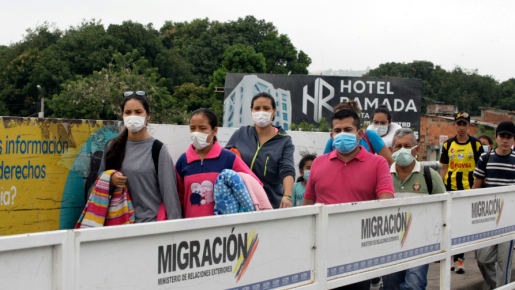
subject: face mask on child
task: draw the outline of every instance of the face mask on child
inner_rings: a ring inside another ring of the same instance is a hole
[[[195,148],[201,150],[207,147],[212,143],[210,142],[212,141],[208,142],[207,141],[208,136],[214,131],[212,131],[208,134],[207,134],[199,132],[194,132],[190,133],[190,138],[192,143]],[[210,139],[212,140],[214,138]]]
[[[308,181],[309,176],[310,172],[310,170],[305,170],[304,173],[303,178],[304,176],[305,181]]]

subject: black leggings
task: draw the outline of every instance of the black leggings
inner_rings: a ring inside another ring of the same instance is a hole
[[[464,253],[460,253],[462,254],[458,254],[453,256],[453,260],[454,262],[458,261],[458,258],[462,258],[460,259],[464,260]]]

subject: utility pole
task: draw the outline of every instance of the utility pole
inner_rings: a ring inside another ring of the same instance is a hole
[[[44,94],[42,89],[40,85],[37,85],[37,88],[40,92],[42,96],[41,99],[41,113],[40,111],[38,117],[40,118],[44,118]]]

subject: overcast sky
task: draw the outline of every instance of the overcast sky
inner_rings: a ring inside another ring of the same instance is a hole
[[[308,54],[313,59],[309,70],[344,69],[363,70],[368,67],[373,68],[384,62],[410,62],[414,60],[428,60],[449,70],[456,66],[468,69],[478,69],[480,75],[491,75],[500,82],[515,77],[515,1],[345,1],[341,0],[331,1],[288,1],[282,0],[262,1],[165,0],[125,1],[103,0],[74,1],[66,0],[19,0],[15,1],[2,1],[0,12],[0,44],[7,45],[21,40],[26,29],[44,21],[54,22],[62,29],[77,24],[83,19],[100,18],[106,27],[111,23],[119,24],[128,19],[145,24],[152,22],[156,28],[160,28],[166,20],[179,21],[190,21],[196,18],[207,18],[224,22],[248,15],[274,23],[280,32],[289,36],[295,46]]]

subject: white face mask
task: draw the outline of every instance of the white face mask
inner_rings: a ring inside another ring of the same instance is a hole
[[[140,131],[146,126],[145,123],[146,116],[144,117],[132,115],[133,116],[123,117],[125,127],[130,131],[133,133],[135,133]]]
[[[212,131],[208,134],[207,134],[199,132],[194,132],[190,133],[190,138],[192,143],[195,148],[201,150],[209,146],[210,145],[213,138],[212,137],[210,142],[207,142],[207,140],[208,136],[214,131]]]
[[[260,111],[258,112],[253,112],[252,114],[253,122],[258,126],[262,128],[267,127],[272,121],[271,119],[272,113],[264,111]]]
[[[377,125],[370,125],[368,129],[375,131],[379,136],[383,136],[387,134],[388,132],[388,125],[381,126]]]

